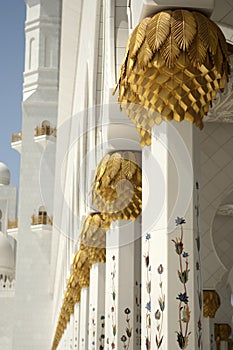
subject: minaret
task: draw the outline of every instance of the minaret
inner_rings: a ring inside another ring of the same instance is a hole
[[[19,203],[19,241],[17,259],[17,267],[15,301],[15,323],[13,341],[13,349],[18,350],[41,349],[46,350],[50,348],[52,333],[51,317],[52,297],[49,292],[50,266],[50,251],[52,230],[54,166],[55,156],[58,89],[61,0],[26,0],[27,13],[25,27],[25,65],[22,110],[23,114],[22,123],[22,140]]]

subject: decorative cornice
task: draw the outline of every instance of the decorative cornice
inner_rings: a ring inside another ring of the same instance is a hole
[[[26,21],[25,24],[25,33],[27,33],[33,30],[35,30],[40,29],[45,27],[49,28],[54,32],[56,33],[57,28],[59,29],[61,25],[61,19],[58,17],[40,17],[38,18],[30,21]]]
[[[220,206],[217,212],[217,215],[226,216],[233,216],[233,204],[225,204],[221,206]]]
[[[220,306],[221,303],[220,298],[218,294],[215,290],[203,290],[203,314],[205,318],[214,318],[217,311]]]

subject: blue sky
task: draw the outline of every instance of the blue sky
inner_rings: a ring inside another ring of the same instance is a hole
[[[24,64],[24,33],[25,11],[25,5],[24,0],[9,0],[5,1],[1,1],[0,8],[0,64],[0,148],[0,161],[1,161],[7,164],[11,172],[11,184],[18,186],[19,179],[20,155],[14,150],[12,150],[10,145],[12,132],[17,132],[21,130],[21,119],[22,115],[21,110],[22,88]]]

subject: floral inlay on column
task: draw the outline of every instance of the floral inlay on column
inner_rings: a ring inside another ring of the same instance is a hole
[[[77,349],[78,345],[77,342],[78,344],[78,336],[77,338],[78,330],[78,321],[76,318],[75,322],[74,333],[75,331],[74,341],[75,339],[75,344],[74,348]]]
[[[201,264],[200,251],[201,246],[200,239],[200,232],[199,223],[200,209],[199,188],[199,184],[200,183],[196,182],[196,203],[195,207],[196,213],[196,240],[195,238],[196,244],[196,267],[197,289],[197,296],[198,300],[199,312],[197,324],[197,338],[198,348],[199,350],[203,349],[202,332],[202,319],[203,310],[202,289],[202,282],[201,284],[202,278],[201,273],[200,262]]]
[[[139,282],[137,280],[135,284],[136,286],[136,294],[135,298],[136,310],[136,331],[135,329],[136,335],[136,344],[137,346],[141,345],[141,283],[137,283]]]
[[[150,256],[150,244],[151,234],[147,232],[146,237],[146,251],[144,256],[145,260],[146,272],[146,283],[147,297],[146,310],[146,350],[151,350],[151,275]]]
[[[159,307],[155,313],[155,318],[157,321],[157,326],[156,331],[157,329],[156,336],[156,342],[157,350],[161,348],[163,341],[163,337],[164,337],[162,333],[163,329],[163,319],[165,307],[165,295],[163,292],[163,288],[162,275],[164,271],[162,264],[160,264],[157,270],[160,280],[159,284],[160,294],[158,301]]]
[[[96,344],[95,343],[96,327],[95,317],[96,311],[94,307],[92,308],[92,312],[91,327],[90,334],[92,338],[92,343],[91,341],[92,346],[92,350],[95,350],[96,346],[95,346]]]
[[[126,334],[122,335],[121,340],[123,343],[123,348],[124,350],[128,350],[130,346],[131,339],[132,333],[132,328],[130,324],[130,316],[131,310],[128,308],[127,307],[124,311],[124,312],[126,316],[126,328],[125,330]]]
[[[100,318],[101,326],[101,333],[99,339],[99,350],[104,350],[105,333],[105,317],[103,314]]]
[[[111,349],[115,349],[116,346],[115,341],[117,329],[116,320],[116,288],[115,283],[116,271],[116,267],[115,256],[112,257],[113,264],[113,268],[111,273],[112,281],[112,305],[111,310],[112,328],[112,336],[113,334],[111,345]]]
[[[179,331],[177,331],[177,341],[180,349],[186,349],[188,346],[188,341],[190,333],[189,330],[190,314],[189,301],[189,297],[187,291],[187,284],[189,277],[189,261],[188,259],[189,255],[184,249],[184,241],[183,243],[184,236],[183,225],[186,223],[184,218],[177,217],[176,221],[176,225],[180,227],[180,236],[173,240],[172,240],[175,246],[175,250],[179,258],[179,265],[178,276],[181,283],[183,287],[183,289],[179,294],[176,299],[179,300],[178,312],[179,318],[178,317],[179,327]]]

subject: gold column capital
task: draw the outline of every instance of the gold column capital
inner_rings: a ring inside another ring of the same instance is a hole
[[[92,202],[98,209],[100,211],[103,218],[107,223],[118,220],[136,220],[141,213],[142,207],[142,172],[141,168],[138,164],[134,152],[126,151],[120,151],[106,154],[98,165],[92,187]]]
[[[219,294],[214,290],[203,290],[203,314],[205,318],[214,318],[217,311],[220,306],[221,302]]]
[[[215,99],[218,91],[223,91],[230,73],[229,58],[226,40],[220,28],[211,20],[199,12],[180,9],[162,11],[151,17],[144,18],[133,31],[130,36],[127,45],[124,59],[122,64],[118,83],[113,93],[119,88],[118,100],[122,108],[134,124],[141,137],[141,146],[150,145],[152,127],[166,121],[176,120],[178,122],[185,120],[196,124],[199,128],[203,128],[203,118],[208,112],[211,105],[211,101]]]
[[[231,335],[232,330],[229,324],[225,323],[219,323],[221,324],[215,323],[214,326],[214,330],[215,340],[218,341],[224,341],[228,342]]]

